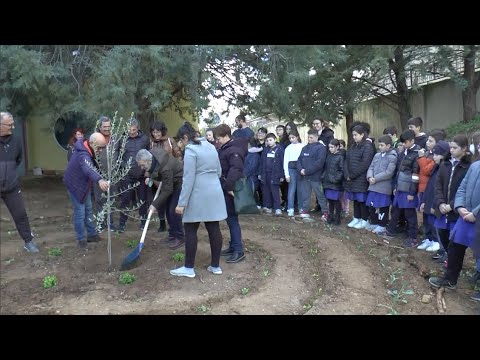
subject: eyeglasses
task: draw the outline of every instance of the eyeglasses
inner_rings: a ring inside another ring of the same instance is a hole
[[[9,128],[13,128],[14,127],[14,123],[13,122],[9,124],[4,123],[0,123],[0,124],[5,126]]]

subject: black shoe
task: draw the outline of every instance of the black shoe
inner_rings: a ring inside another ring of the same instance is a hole
[[[97,243],[103,239],[98,235],[93,235],[95,236],[87,236],[87,242],[91,243],[92,242]]]
[[[27,242],[25,242],[24,247],[25,250],[31,253],[38,253],[39,251],[39,250],[35,243],[34,243],[32,239],[31,241]]]
[[[436,263],[443,264],[447,259],[448,261],[448,255],[445,251],[445,253],[435,260],[433,261]]]
[[[122,225],[121,223],[117,229],[117,232],[120,233],[124,233],[125,231],[125,224]]]
[[[233,249],[229,248],[222,250],[220,254],[222,256],[229,256],[233,255],[234,251]]]
[[[435,260],[440,259],[445,253],[446,252],[442,249],[443,250],[438,251],[436,254],[432,255],[432,259]]]
[[[82,241],[78,241],[78,248],[81,249],[86,249],[87,247],[87,241],[83,240]]]
[[[236,263],[244,259],[245,257],[245,256],[244,252],[235,252],[225,261],[228,263]]]
[[[165,232],[166,230],[166,221],[164,220],[160,220],[160,224],[158,230],[156,231],[161,232]]]
[[[429,283],[433,286],[437,288],[442,288],[440,287],[451,289],[456,289],[456,283],[453,283],[449,281],[449,280],[445,278],[436,277],[432,277],[430,278],[429,279]]]

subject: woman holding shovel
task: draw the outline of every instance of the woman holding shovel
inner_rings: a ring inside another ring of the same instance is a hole
[[[183,220],[185,231],[185,245],[186,253],[184,266],[170,271],[170,275],[195,278],[194,264],[197,248],[197,233],[200,223],[203,221],[208,233],[211,251],[211,263],[206,270],[218,275],[223,274],[219,264],[222,245],[222,236],[218,222],[227,218],[226,206],[224,201],[217,201],[214,206],[210,206],[212,199],[223,199],[223,193],[220,182],[222,171],[217,151],[205,138],[196,138],[196,130],[186,121],[178,132],[177,137],[185,145],[184,162],[183,184],[176,210],[177,214],[183,215]]]

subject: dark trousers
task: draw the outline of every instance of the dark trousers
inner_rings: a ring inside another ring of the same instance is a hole
[[[280,186],[278,185],[271,184],[271,173],[266,173],[266,179],[264,179],[263,190],[263,206],[271,209],[273,205],[273,210],[281,209],[280,200]]]
[[[134,179],[127,175],[121,182],[120,191],[127,189],[129,185],[134,186],[132,185],[139,181],[139,185],[133,189],[126,191],[121,194],[121,209],[126,209],[127,207],[134,206],[139,202],[142,201],[144,202],[139,209],[139,214],[142,220],[145,221],[147,216],[147,185],[145,185],[145,178]],[[120,214],[120,225],[125,225],[128,215],[122,212]],[[133,202],[133,205],[130,204]]]
[[[194,266],[197,249],[198,239],[197,234],[200,222],[193,223],[184,223],[185,231],[185,249],[186,253],[185,258],[185,267],[189,268],[193,268]],[[208,233],[211,251],[211,266],[215,267],[219,267],[220,256],[222,245],[222,235],[220,230],[219,221],[213,222],[203,222],[206,228]]]
[[[432,241],[438,242],[437,234],[433,225],[433,224],[428,223],[427,216],[424,212],[423,216],[424,236],[425,239],[428,239]]]
[[[342,209],[340,200],[330,200],[329,198],[328,202],[329,206],[329,215],[330,219],[335,221],[340,219]]]
[[[463,266],[463,262],[465,254],[467,247],[463,245],[454,242],[450,242],[448,248],[448,259],[447,268],[445,276],[451,283],[457,283],[461,270]]]
[[[388,223],[389,215],[389,207],[385,207],[379,208],[369,207],[369,220],[370,224],[377,225],[384,227],[386,227]]]
[[[20,188],[21,187],[17,186],[11,191],[7,192],[1,192],[1,197],[4,202],[14,221],[16,226],[17,230],[24,241],[27,242],[31,241],[33,238],[30,227],[29,222]]]
[[[391,219],[388,227],[388,231],[392,233],[396,233],[396,226],[402,214],[405,218],[407,222],[408,228],[408,234],[409,238],[413,239],[417,238],[418,227],[418,223],[417,216],[415,208],[399,208],[395,206],[392,206],[391,213]]]
[[[281,203],[284,204],[286,209],[288,198],[288,185],[289,185],[285,180],[280,184],[281,198]]]
[[[176,214],[175,209],[178,203],[179,197],[181,190],[181,186],[178,186],[168,198],[163,208],[166,209],[166,215],[169,225],[168,234],[169,238],[176,238],[182,240],[184,239],[184,233],[182,221],[182,215]]]
[[[442,245],[444,250],[448,253],[449,251],[450,239],[449,241],[450,234],[450,230],[448,229],[437,229],[439,237],[439,239]]]
[[[354,200],[354,217],[360,219],[360,218],[366,221],[368,218],[368,210],[366,206],[365,202],[361,202]]]
[[[157,210],[158,216],[160,220],[165,220],[166,218],[166,203],[163,203]],[[157,188],[154,184],[151,188],[151,197],[149,194],[148,199],[148,207],[152,202],[154,197],[157,190]]]

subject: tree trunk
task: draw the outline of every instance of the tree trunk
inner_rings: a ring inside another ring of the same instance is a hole
[[[347,145],[347,149],[349,148],[352,143],[353,145],[353,139],[352,134],[350,130],[350,128],[353,123],[353,112],[349,112],[345,114],[346,122],[346,128],[348,136]]]
[[[403,46],[396,46],[394,52],[394,61],[390,61],[389,64],[390,69],[394,72],[395,76],[397,94],[398,104],[398,111],[400,115],[400,119],[402,131],[408,128],[407,121],[412,117],[411,114],[409,99],[409,91],[406,80],[405,69],[406,61],[404,57],[404,51]]]
[[[462,91],[463,109],[463,122],[467,123],[473,119],[477,114],[476,98],[476,94],[479,88],[480,82],[480,72],[475,74],[475,58],[477,47],[473,45],[466,45],[464,48],[464,70],[463,77],[467,83],[467,87]]]

